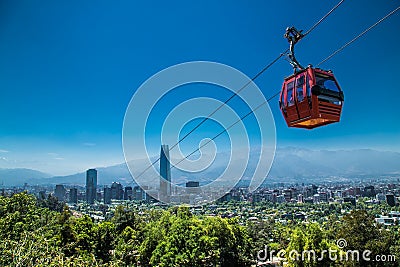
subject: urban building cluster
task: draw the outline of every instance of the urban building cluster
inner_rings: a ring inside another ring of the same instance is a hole
[[[109,186],[105,185],[100,188],[97,183],[97,169],[90,169],[86,171],[86,183],[85,190],[81,190],[77,187],[73,187],[66,190],[67,186],[63,185],[56,185],[54,192],[54,196],[58,198],[59,201],[67,202],[71,204],[77,204],[79,200],[84,201],[89,204],[95,204],[95,202],[102,202],[105,204],[111,204],[112,200],[135,200],[139,201],[149,199],[149,198],[143,189],[138,186],[124,186],[118,182],[114,182]]]
[[[286,188],[283,186],[273,189],[265,187],[260,188],[252,193],[246,193],[246,189],[235,189],[224,196],[220,201],[238,200],[236,201],[245,200],[253,202],[269,201],[275,203],[311,203],[315,204],[333,202],[333,201],[346,202],[356,205],[357,198],[362,197],[366,197],[370,198],[369,203],[374,204],[378,204],[385,201],[390,206],[394,207],[398,203],[397,199],[400,195],[400,190],[399,186],[395,184],[373,185],[362,185],[356,186],[349,184],[341,184],[333,186],[327,185],[291,186]]]
[[[265,187],[261,187],[255,191],[250,193],[246,187],[241,188],[236,187],[219,199],[217,202],[238,201],[256,202],[287,203],[327,203],[335,201],[344,202],[348,202],[356,206],[358,197],[368,197],[367,203],[372,204],[386,203],[392,207],[399,205],[400,189],[399,183],[383,183],[370,181],[363,184],[355,185],[351,183],[347,184],[327,185],[322,184],[318,185],[293,185],[277,184],[273,186]],[[86,186],[56,184],[51,190],[51,185],[30,185],[26,184],[20,187],[6,188],[1,188],[0,194],[10,193],[11,194],[26,191],[34,194],[41,199],[46,198],[48,194],[53,194],[60,201],[75,204],[81,201],[90,204],[100,203],[111,204],[112,200],[131,200],[155,202],[155,199],[150,196],[146,193],[146,188],[142,188],[136,185],[132,186],[124,186],[118,182],[114,182],[110,185],[97,185],[97,178],[98,173],[96,169],[90,169],[86,171]],[[195,181],[187,181],[186,187],[191,193],[195,194],[198,192],[199,182]]]
[[[199,192],[199,182],[195,181],[188,181],[186,184],[185,194],[178,195],[177,190],[173,190],[171,180],[171,176],[169,156],[169,149],[168,145],[162,145],[160,153],[160,181],[159,188],[155,189],[148,186],[124,186],[118,182],[113,182],[110,187],[109,185],[98,186],[98,173],[96,169],[90,169],[86,171],[86,184],[84,192],[77,187],[72,187],[67,190],[66,186],[61,184],[55,186],[54,195],[60,201],[72,204],[77,204],[79,200],[85,201],[87,204],[92,205],[98,202],[102,202],[105,204],[111,204],[113,200],[130,200],[154,202],[156,198],[162,200],[160,201],[168,202],[174,199],[179,202],[186,197],[188,202],[190,201],[189,196],[196,196]],[[45,192],[41,192],[39,197],[44,197]]]
[[[154,199],[158,198],[163,202],[182,202],[191,204],[193,199],[201,199],[201,188],[198,181],[187,181],[184,190],[179,192],[171,182],[169,155],[169,149],[167,145],[162,145],[160,155],[160,174],[159,187],[139,186],[135,184],[123,186],[119,181],[108,185],[98,185],[98,170],[89,168],[86,172],[86,178],[84,186],[62,184],[43,186],[26,184],[22,187],[7,188],[0,188],[0,194],[11,194],[26,191],[35,195],[40,199],[45,199],[51,194],[61,201],[69,204],[71,208],[101,220],[105,218],[118,205],[136,202],[147,205],[151,203],[162,205]],[[258,205],[257,203],[286,204],[306,203],[316,205],[327,203],[348,203],[355,206],[361,197],[364,204],[372,205],[385,203],[390,207],[399,206],[400,190],[400,177],[392,176],[389,182],[384,182],[380,179],[361,182],[342,183],[287,185],[280,183],[261,187],[253,192],[249,192],[247,187],[236,187],[231,190],[224,191],[216,202],[210,206],[211,210],[207,215],[213,214],[213,206],[233,201]],[[377,218],[377,222],[387,224],[394,224],[393,218],[400,214],[393,216]],[[300,219],[305,217],[305,213],[297,213]],[[253,214],[249,219],[258,217]]]

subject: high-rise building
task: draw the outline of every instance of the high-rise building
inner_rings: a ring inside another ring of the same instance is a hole
[[[111,196],[112,198],[111,188],[107,187],[105,187],[104,190],[104,204],[111,204]]]
[[[376,196],[375,187],[371,185],[372,186],[366,186],[363,191],[362,194],[362,196],[367,197],[374,197]]]
[[[69,203],[73,204],[77,204],[78,200],[78,192],[77,188],[71,188],[69,194]]]
[[[133,199],[136,200],[140,200],[138,201],[145,200],[146,200],[146,194],[144,190],[140,187],[139,186],[135,186],[133,190]]]
[[[124,195],[123,186],[118,182],[113,182],[111,186],[111,198],[114,199],[118,200],[122,200],[124,199]]]
[[[86,173],[86,200],[89,204],[93,204],[96,198],[97,186],[97,170],[95,169],[88,169]]]
[[[167,145],[163,145],[161,146],[160,157],[160,199],[163,200],[167,200],[171,194],[171,175],[170,171],[169,150],[169,146]]]
[[[292,190],[290,189],[284,189],[283,192],[284,198],[285,196],[285,201],[287,202],[291,202],[292,196]]]
[[[396,202],[394,194],[386,194],[386,202],[389,206],[393,207],[396,206]]]
[[[55,191],[55,195],[59,201],[64,201],[65,199],[66,190],[64,186],[62,185],[56,185]]]
[[[312,185],[312,196],[318,193],[318,186],[314,185]]]
[[[298,203],[303,203],[304,202],[304,198],[302,194],[299,194],[298,197]]]
[[[126,186],[124,190],[125,190],[124,195],[124,199],[127,200],[132,200],[133,198],[133,190],[131,186]]]
[[[314,204],[319,203],[320,203],[320,194],[314,194],[313,198],[313,202]]]
[[[321,192],[319,193],[320,201],[321,202],[328,202],[329,198],[328,197],[328,193],[326,192]]]

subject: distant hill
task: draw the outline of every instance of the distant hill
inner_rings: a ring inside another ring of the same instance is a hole
[[[277,150],[274,163],[270,175],[280,177],[288,176],[311,175],[318,176],[347,175],[363,175],[367,174],[372,175],[387,173],[400,172],[400,153],[394,152],[378,151],[370,149],[344,150],[338,150],[334,151],[326,150],[312,150],[289,147],[284,149]]]
[[[52,175],[48,174],[38,171],[30,169],[21,168],[9,169],[4,169],[0,168],[0,185],[9,186],[19,185],[23,185],[25,183],[33,184],[40,183],[44,180],[50,178],[51,176]]]
[[[129,183],[133,180],[129,171],[125,163],[107,167],[102,167],[96,168],[98,172],[98,184],[102,184],[106,185],[116,181],[120,182],[125,185]],[[74,184],[85,185],[86,181],[86,172],[81,172],[83,173],[78,173],[70,175],[64,176],[56,176],[51,178],[46,182],[50,182],[54,184]]]
[[[304,149],[292,147],[277,150],[272,168],[269,174],[269,179],[277,182],[282,180],[282,178],[286,178],[286,182],[299,182],[322,181],[322,178],[329,178],[323,180],[337,181],[344,180],[348,180],[355,177],[368,176],[377,176],[385,174],[400,174],[400,153],[385,151],[380,151],[369,149],[345,150],[316,150]]]
[[[366,175],[375,176],[386,174],[400,174],[400,153],[394,152],[379,151],[370,149],[344,150],[314,150],[292,147],[286,147],[277,149],[272,167],[266,182],[304,182],[330,180],[333,176],[335,181],[346,180],[353,177]],[[25,169],[0,169],[0,184],[3,179],[4,185],[20,185],[26,182],[33,184],[85,184],[85,172],[64,176],[58,176],[49,178],[49,175],[37,171]],[[218,153],[214,164],[209,168],[200,173],[191,173],[172,169],[172,178],[174,183],[183,184],[189,180],[194,180],[199,181],[202,185],[209,182],[221,174],[227,161],[225,153]],[[132,182],[133,180],[125,163],[117,165],[97,168],[98,172],[98,184],[110,184],[114,181],[118,181],[125,185]],[[252,153],[249,163],[249,169],[254,169],[257,162],[257,154]],[[142,169],[146,166],[145,160],[135,160],[132,165]],[[245,181],[251,177],[251,172],[247,171],[242,179]],[[159,180],[155,177],[151,177],[156,182]]]

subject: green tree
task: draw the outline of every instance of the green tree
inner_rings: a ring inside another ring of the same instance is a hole
[[[59,233],[58,244],[61,248],[63,252],[66,256],[72,256],[75,252],[76,233],[75,232],[73,228],[73,221],[71,212],[67,206],[65,206],[63,211],[62,213],[58,215],[58,229]]]
[[[393,241],[393,238],[391,234],[383,228],[375,224],[374,217],[370,215],[364,210],[352,210],[350,213],[343,217],[341,226],[337,234],[337,239],[345,239],[348,245],[342,250],[358,250],[360,254],[360,261],[347,261],[342,264],[349,266],[381,266],[393,264],[394,263],[384,263],[380,262],[379,264],[373,261],[365,261],[362,256],[363,251],[369,250],[372,253],[368,257],[374,260],[376,255],[390,255],[390,247]]]
[[[162,266],[206,266],[215,265],[218,260],[218,255],[213,254],[216,250],[216,242],[217,238],[208,236],[204,228],[201,220],[191,215],[187,208],[180,208],[174,218],[170,228],[168,230],[168,234],[165,239],[159,242],[155,250],[152,255],[150,263],[153,265]]]
[[[139,256],[138,248],[139,248],[137,240],[137,232],[134,230],[129,226],[127,226],[120,235],[116,238],[115,243],[116,241],[115,252],[115,258],[120,261],[124,264],[128,266],[132,266],[132,265],[137,263],[139,259],[140,254]]]
[[[89,216],[85,215],[80,218],[75,219],[72,224],[72,228],[74,233],[75,233],[75,249],[77,254],[90,254],[94,249],[94,239],[95,235],[94,228],[94,224],[92,220]]]
[[[305,266],[309,267],[314,266],[332,266],[336,263],[330,259],[328,253],[330,249],[335,251],[335,245],[329,242],[327,238],[327,234],[326,230],[323,230],[318,223],[311,223],[305,226],[299,226],[294,229],[291,234],[289,244],[286,250],[286,254],[285,255],[288,262],[288,266],[296,266],[301,267]]]
[[[169,212],[163,211],[161,215],[158,220],[152,220],[147,223],[141,230],[140,246],[138,247],[139,253],[139,260],[143,266],[149,266],[153,251],[155,250],[159,242],[165,239],[166,236],[174,218],[174,216]]]
[[[51,194],[49,194],[47,198],[48,199],[43,199],[37,200],[37,205],[40,207],[47,208],[53,211],[63,212],[64,203],[59,201],[58,198]]]
[[[109,262],[111,258],[111,252],[114,247],[115,231],[115,225],[111,222],[101,222],[93,226],[94,240],[93,244],[94,248],[94,253],[95,257],[103,262]]]
[[[116,208],[114,216],[111,221],[115,224],[117,234],[119,234],[128,226],[136,230],[141,227],[141,220],[140,220],[138,215],[134,212],[134,210],[126,208],[125,207],[120,205]]]

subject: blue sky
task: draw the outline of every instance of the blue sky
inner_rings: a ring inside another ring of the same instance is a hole
[[[307,30],[338,1],[207,1],[0,1],[0,168],[28,167],[56,174],[65,174],[97,166],[105,166],[122,162],[121,133],[125,110],[136,89],[147,79],[159,71],[174,64],[196,60],[214,61],[230,65],[251,77],[289,46],[282,35],[288,25]],[[269,103],[275,118],[278,146],[294,145],[303,147],[336,149],[367,148],[400,151],[400,125],[398,121],[400,105],[396,104],[400,85],[398,76],[400,57],[398,52],[400,13],[393,16],[348,48],[322,66],[333,70],[346,96],[342,122],[310,131],[287,128],[278,108],[277,100]],[[392,0],[375,1],[348,0],[322,24],[297,46],[297,58],[305,65],[318,63],[336,49],[400,4]],[[267,98],[281,88],[282,79],[292,71],[288,63],[282,59],[255,82]],[[227,99],[230,95],[224,90],[213,95],[219,99]],[[211,132],[206,126],[199,134]],[[191,142],[187,144],[189,152]]]

